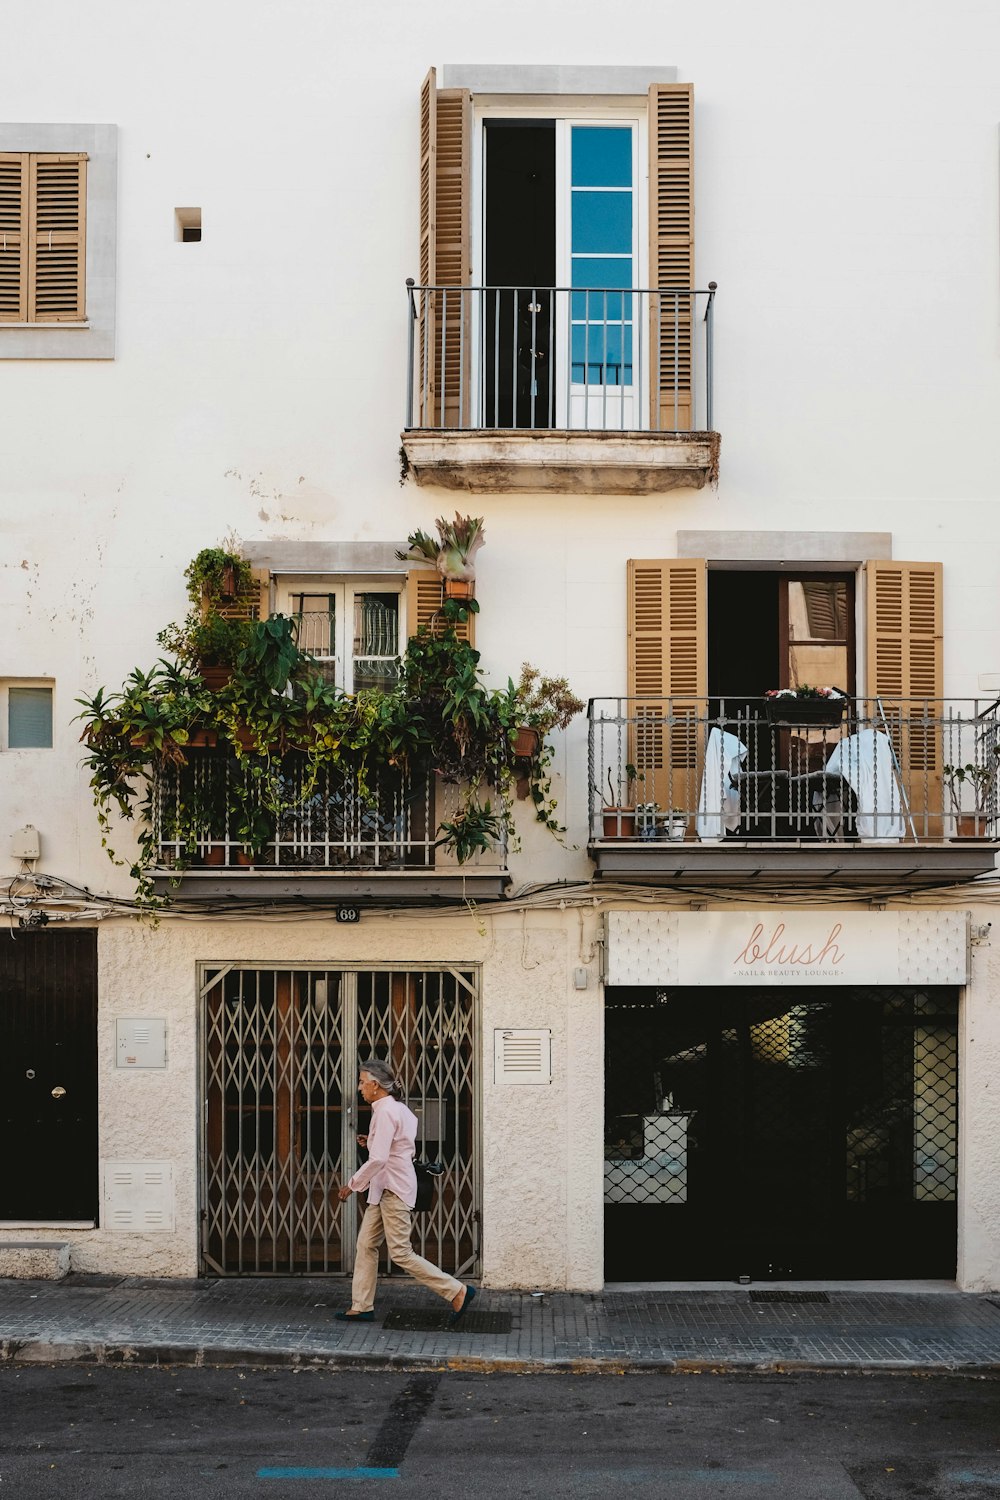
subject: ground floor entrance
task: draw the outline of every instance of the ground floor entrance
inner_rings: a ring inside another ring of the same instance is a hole
[[[956,1275],[957,1067],[958,990],[950,987],[773,987],[609,988],[606,993],[605,1272],[606,1280],[948,1278]]]
[[[335,1190],[364,1159],[356,1139],[370,1120],[356,1093],[358,1064],[371,1056],[390,1061],[419,1120],[418,1155],[444,1164],[432,1211],[416,1216],[413,1242],[419,1253],[456,1275],[477,1274],[479,1267],[478,1091],[475,1078],[478,976],[473,970],[265,968],[229,965],[206,966],[202,978],[202,1085],[205,1104],[202,1177],[203,1267],[214,1274],[348,1273],[352,1268],[359,1221],[358,1195],[340,1205]]]
[[[5,930],[0,947],[0,1079],[3,1171],[0,1175],[0,1220],[21,1222],[96,1221],[98,1209],[97,1112],[97,934],[95,930],[53,931],[51,927],[33,931]]]

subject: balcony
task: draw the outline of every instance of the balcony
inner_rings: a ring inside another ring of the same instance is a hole
[[[562,287],[537,288],[417,286],[409,280],[406,424],[402,439],[403,467],[419,484],[483,493],[529,491],[635,495],[704,486],[717,473],[719,440],[713,429],[713,335],[715,282],[707,290]]]
[[[589,706],[590,850],[599,878],[660,885],[747,886],[818,881],[882,891],[959,884],[993,870],[1000,845],[997,770],[1000,743],[996,701],[844,699],[818,723],[815,710],[789,700],[593,699]]]
[[[509,882],[505,843],[460,865],[438,845],[440,824],[449,820],[460,807],[460,789],[429,774],[408,779],[385,771],[371,786],[371,797],[361,798],[353,778],[323,768],[313,777],[304,754],[291,752],[280,762],[280,813],[269,811],[261,798],[239,827],[233,809],[242,799],[229,794],[255,774],[231,754],[209,749],[190,753],[186,765],[166,765],[156,776],[150,810],[157,856],[156,892],[184,899],[226,896],[358,901],[438,901],[493,898],[503,894]]]

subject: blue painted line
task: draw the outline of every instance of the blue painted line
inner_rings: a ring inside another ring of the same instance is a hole
[[[359,1466],[351,1468],[326,1468],[286,1467],[264,1468],[257,1471],[257,1477],[261,1479],[386,1479],[399,1477],[400,1473],[399,1468],[381,1468]]]
[[[947,1481],[956,1484],[973,1484],[1000,1489],[1000,1471],[989,1471],[957,1470],[946,1473],[944,1477]]]

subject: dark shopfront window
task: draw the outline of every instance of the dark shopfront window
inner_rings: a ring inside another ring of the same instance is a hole
[[[870,1278],[953,1277],[956,1261],[957,1088],[957,991],[946,988],[729,988],[609,990],[606,1010],[605,1279]]]

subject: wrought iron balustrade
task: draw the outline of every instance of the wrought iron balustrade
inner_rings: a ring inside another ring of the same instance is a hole
[[[595,699],[589,704],[590,841],[613,839],[719,841],[845,840],[932,843],[964,835],[1000,839],[997,781],[1000,733],[996,700],[847,698],[826,711],[827,722],[818,721],[814,700],[670,698]]]
[[[466,286],[417,286],[409,279],[406,429],[500,429],[688,432],[713,429],[713,333],[715,282],[705,290],[682,288]]]
[[[270,812],[252,768],[222,750],[191,751],[186,765],[164,767],[155,781],[152,810],[153,833],[162,866],[253,865],[287,870],[432,871],[455,867],[455,859],[439,847],[439,825],[453,817],[461,805],[461,790],[428,772],[408,777],[386,769],[370,777],[370,796],[361,796],[352,774],[323,767],[314,779],[304,754],[293,752],[283,758],[276,787],[281,813]],[[466,862],[463,869],[506,869],[506,847],[501,845]]]

